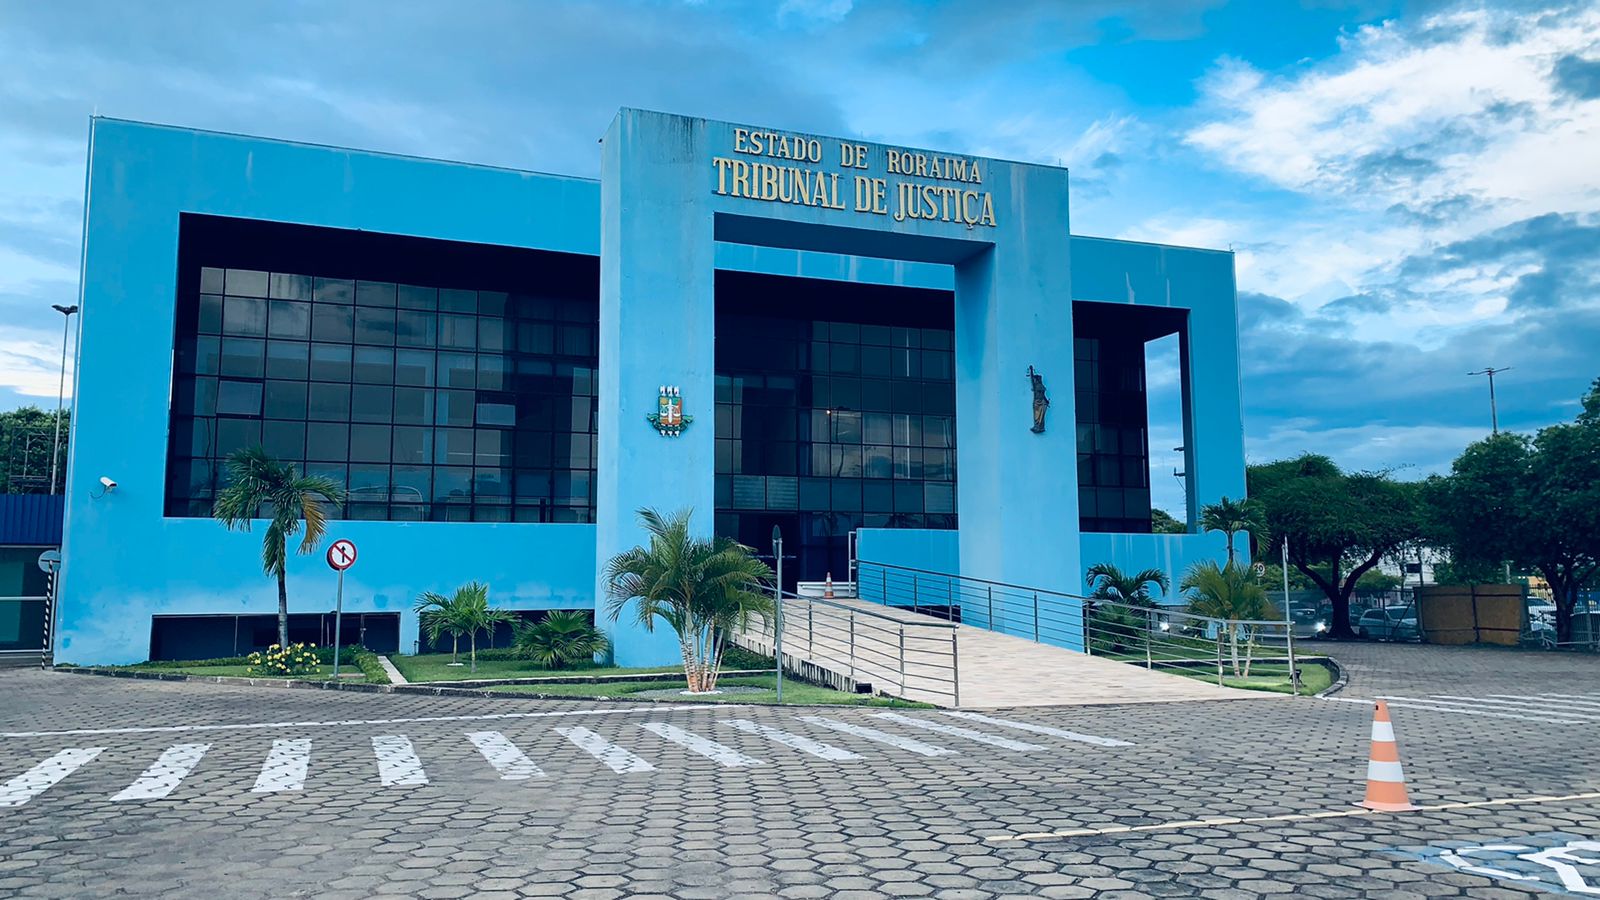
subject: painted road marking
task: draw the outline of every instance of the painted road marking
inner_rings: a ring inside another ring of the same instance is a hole
[[[743,732],[763,736],[775,742],[829,761],[846,761],[860,759],[859,755],[810,738],[788,732],[763,724],[741,719],[722,720],[720,724],[731,727]]]
[[[1516,700],[1538,706],[1543,705],[1553,705],[1565,708],[1577,707],[1580,712],[1588,712],[1592,710],[1600,711],[1600,702],[1594,701],[1587,701],[1551,696],[1526,696],[1491,694],[1490,698],[1502,698],[1510,700]],[[1482,702],[1492,702],[1487,699]]]
[[[289,791],[299,791],[303,789],[309,763],[311,744],[310,739],[276,739],[273,744],[252,791],[258,793]]]
[[[896,747],[920,755],[929,757],[953,754],[953,750],[893,734],[876,729],[819,716],[797,716],[800,721]]]
[[[465,736],[473,743],[484,757],[500,774],[501,780],[524,780],[535,777],[544,777],[545,773],[511,741],[498,731],[469,732]]]
[[[1192,828],[1247,824],[1259,824],[1392,814],[1357,807],[1330,811],[1257,817],[1218,817],[1203,819],[1173,821],[1135,826],[1114,826],[986,836],[984,840],[991,842],[1028,841],[1114,834],[1177,830]],[[1425,812],[1499,806],[1570,802],[1600,798],[1600,792],[1556,796],[1536,796],[1450,803],[1417,807],[1416,812]]]
[[[163,798],[170,794],[195,767],[210,748],[210,744],[179,744],[168,748],[133,783],[111,798],[112,802]]]
[[[1488,717],[1532,721],[1553,724],[1582,724],[1582,720],[1567,718],[1554,718],[1527,716],[1509,713],[1491,712],[1462,707],[1439,701],[1429,701],[1412,698],[1381,696],[1391,708],[1401,708],[1461,715]]]
[[[764,761],[745,755],[732,748],[686,731],[670,724],[659,722],[649,722],[638,726],[672,742],[676,743],[710,759],[725,767],[746,767],[764,765]]]
[[[654,767],[644,760],[621,747],[607,741],[594,732],[585,728],[575,727],[559,727],[555,730],[581,749],[593,756],[617,773],[622,774],[653,771]]]
[[[941,711],[943,715],[1039,734],[1108,747],[1118,747],[1133,746],[1133,742],[1080,733],[1036,724],[995,718],[976,713],[957,711]]]
[[[399,735],[371,736],[371,742],[378,766],[381,783],[385,786],[403,786],[426,785],[429,780],[409,738]]]
[[[975,730],[933,721],[906,716],[898,713],[887,712],[874,714],[874,717],[951,736],[959,737],[996,747],[1020,751],[1040,751],[1048,749],[1042,746],[993,735]]]
[[[1508,709],[1544,715],[1554,715],[1563,718],[1590,721],[1600,721],[1600,709],[1594,710],[1584,708],[1574,711],[1567,709],[1551,709],[1529,704],[1526,700],[1521,702],[1450,695],[1429,695],[1432,699],[1442,703],[1461,702],[1461,705],[1474,704],[1486,704],[1491,710],[1498,711]],[[1549,703],[1570,704],[1572,701],[1548,701]]]
[[[512,720],[572,716],[628,715],[657,715],[663,712],[686,711],[709,711],[712,707],[702,704],[631,708],[614,708],[491,714],[471,714],[423,717],[202,725],[156,726],[21,732],[0,732],[0,738],[19,738],[84,735],[104,735],[146,733],[178,733],[202,731],[332,727],[473,721]],[[717,704],[716,711],[747,708],[748,704]]]
[[[26,803],[102,753],[105,748],[70,748],[62,750],[0,786],[0,808],[16,807]]]

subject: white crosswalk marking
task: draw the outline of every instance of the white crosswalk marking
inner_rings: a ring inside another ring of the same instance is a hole
[[[1552,705],[1562,708],[1571,708],[1583,711],[1600,711],[1600,700],[1580,700],[1574,697],[1569,697],[1557,695],[1522,696],[1516,695],[1490,694],[1490,698],[1500,698],[1528,703],[1540,706]]]
[[[798,716],[800,721],[881,743],[887,744],[919,755],[931,757],[953,754],[953,750],[893,734],[876,729],[819,716]]]
[[[859,755],[810,738],[788,732],[763,724],[741,719],[723,720],[720,724],[731,727],[743,732],[763,736],[775,742],[829,761],[845,761],[859,759]]]
[[[278,739],[273,742],[272,747],[254,786],[251,792],[260,793],[303,790],[308,768],[311,745],[310,739]]]
[[[1600,721],[1600,710],[1581,707],[1575,708],[1565,705],[1568,701],[1547,701],[1559,705],[1554,708],[1534,703],[1486,698],[1465,697],[1454,695],[1431,695],[1430,700],[1463,705],[1472,704],[1482,704],[1492,711],[1513,711],[1558,716],[1562,718],[1590,721]]]
[[[381,783],[385,786],[412,786],[429,784],[429,780],[409,738],[398,735],[371,736],[371,741],[378,767]]]
[[[70,748],[62,750],[37,764],[25,772],[0,785],[0,808],[16,807],[26,803],[99,755],[106,748]]]
[[[648,722],[638,726],[672,742],[676,743],[712,760],[725,767],[746,767],[763,765],[765,761],[745,755],[730,747],[699,736],[670,724],[661,722]]]
[[[111,801],[125,801],[163,798],[170,794],[194,768],[209,749],[210,744],[179,744],[168,748],[134,782],[112,797]]]
[[[959,737],[992,746],[1019,751],[1039,751],[1047,749],[1042,746],[993,735],[975,730],[928,720],[916,718],[897,713],[874,713],[874,717],[943,734]]]
[[[1549,724],[1583,724],[1582,720],[1562,717],[1538,716],[1528,716],[1505,712],[1493,712],[1470,708],[1444,701],[1431,701],[1406,697],[1395,697],[1384,695],[1377,698],[1387,701],[1391,708],[1409,709],[1459,715],[1541,722]]]
[[[1132,742],[1099,736],[1080,733],[1037,724],[994,718],[976,713],[960,711],[941,711],[944,715],[972,721],[1080,742],[1109,747],[1120,747],[1133,746]]]
[[[590,754],[616,772],[622,774],[653,771],[654,767],[644,760],[628,751],[607,741],[594,732],[582,727],[559,727],[555,730],[581,749]]]
[[[500,774],[501,780],[524,780],[536,777],[544,777],[545,773],[512,742],[500,732],[493,731],[467,733],[466,737],[473,743],[484,757]]]

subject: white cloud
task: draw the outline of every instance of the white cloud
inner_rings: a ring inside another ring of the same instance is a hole
[[[62,361],[61,334],[52,336],[44,332],[0,325],[0,384],[25,397],[56,398],[60,382]],[[72,366],[74,361],[69,356],[67,360],[66,391],[70,398],[73,383]]]

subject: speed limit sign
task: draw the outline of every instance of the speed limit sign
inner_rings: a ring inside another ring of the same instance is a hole
[[[352,541],[345,539],[333,541],[328,550],[326,556],[328,565],[333,569],[341,572],[352,566],[357,557],[357,549]]]
[[[1252,567],[1255,575],[1259,577],[1264,576],[1266,572],[1266,567],[1264,563],[1259,562],[1255,562]]]

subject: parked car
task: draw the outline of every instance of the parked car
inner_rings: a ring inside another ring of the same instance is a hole
[[[1407,641],[1421,639],[1414,608],[1404,606],[1396,606],[1366,610],[1356,622],[1356,631],[1359,636],[1383,640]]]

